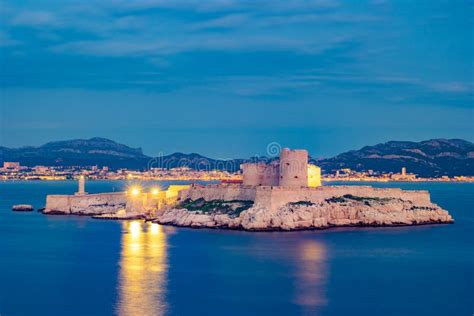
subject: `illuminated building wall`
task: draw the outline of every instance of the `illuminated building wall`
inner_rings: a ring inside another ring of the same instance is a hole
[[[182,190],[188,189],[191,186],[189,185],[170,185],[166,191],[166,198],[168,199],[177,197],[179,192]]]
[[[147,192],[142,192],[142,188],[138,186],[132,186],[127,192],[127,199],[126,212],[136,212],[140,213],[147,212],[153,212],[161,208],[166,205],[174,205],[177,201],[178,196],[179,192],[188,188],[189,188],[189,185],[170,185],[166,191],[161,190],[157,187],[148,189]]]
[[[308,164],[308,187],[316,187],[321,186],[321,171],[320,167],[310,164]]]

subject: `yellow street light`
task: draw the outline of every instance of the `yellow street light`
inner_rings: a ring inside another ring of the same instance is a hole
[[[130,191],[131,195],[133,196],[137,196],[139,195],[141,190],[140,189],[139,187],[135,186],[136,187],[132,187]]]
[[[159,190],[158,188],[157,188],[152,188],[151,190],[151,194],[156,196],[157,194],[158,196]]]

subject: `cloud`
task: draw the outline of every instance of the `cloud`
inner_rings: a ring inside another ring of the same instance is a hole
[[[382,20],[382,18],[367,14],[358,14],[336,13],[326,13],[310,14],[302,13],[304,14],[280,15],[275,15],[264,18],[257,21],[258,25],[270,26],[304,24],[334,23],[350,23],[373,22],[377,22]]]
[[[288,0],[284,1],[264,0],[254,0],[250,1],[234,0],[209,0],[205,1],[199,0],[176,0],[172,1],[166,0],[137,0],[133,1],[123,0],[101,0],[95,4],[118,10],[147,10],[152,9],[167,8],[203,12],[226,12],[251,10],[253,11],[258,10],[270,12],[295,11],[302,11],[320,9],[331,9],[339,7],[339,2],[334,0]]]
[[[336,38],[326,41],[309,41],[303,38],[295,38],[281,37],[277,35],[262,35],[250,36],[242,34],[237,34],[231,37],[225,34],[190,34],[178,36],[172,40],[150,38],[146,40],[133,38],[126,38],[114,40],[98,40],[70,42],[63,44],[53,46],[51,50],[57,53],[82,54],[100,56],[148,56],[152,57],[162,55],[167,55],[185,52],[195,51],[256,51],[260,50],[287,51],[314,54],[337,46],[344,42],[344,39]]]
[[[12,25],[27,26],[31,26],[35,27],[40,26],[54,26],[59,24],[59,22],[54,14],[50,12],[46,11],[24,11],[13,17],[11,21]]]
[[[474,86],[472,83],[452,82],[445,82],[443,83],[436,83],[431,85],[432,89],[436,91],[442,92],[455,93],[474,93]]]
[[[408,103],[417,95],[431,100],[438,96],[452,99],[472,91],[472,84],[463,83],[464,74],[459,71],[459,79],[438,71],[429,75],[422,66],[423,60],[410,61],[410,53],[421,56],[420,51],[407,28],[411,22],[405,17],[396,16],[390,11],[391,5],[374,8],[374,4],[357,4],[323,0],[310,1],[302,0],[256,0],[252,1],[236,0],[91,0],[86,2],[79,1],[55,2],[50,5],[9,5],[7,18],[1,23],[9,33],[0,33],[0,45],[6,47],[23,44],[10,50],[28,56],[40,56],[51,65],[51,60],[62,60],[66,66],[64,72],[71,71],[66,75],[58,70],[56,74],[72,81],[81,70],[87,76],[99,73],[93,65],[101,64],[98,84],[109,80],[146,88],[169,83],[170,89],[180,89],[184,86],[206,84],[200,88],[215,91],[223,91],[245,97],[264,95],[283,95],[289,91],[296,91],[296,95],[312,93],[315,86],[329,93],[348,93]],[[164,70],[165,74],[158,80],[143,78],[135,73],[143,70],[136,67]],[[114,76],[117,65],[123,66],[125,79]],[[34,81],[35,76],[24,76],[20,84]],[[301,69],[319,68],[307,73]],[[82,64],[89,65],[90,69],[82,69]],[[426,16],[420,15],[420,21],[426,21]],[[397,60],[398,54],[403,57],[402,61]],[[459,36],[449,41],[463,39]]]
[[[217,28],[242,27],[243,23],[247,23],[250,17],[246,14],[230,14],[225,16],[214,19],[212,19],[197,23],[192,26],[192,29],[198,30]]]
[[[76,41],[54,46],[50,49],[54,52],[59,53],[82,54],[98,56],[107,56],[111,57],[124,56],[139,56],[153,54],[157,54],[160,52],[165,52],[166,45],[165,43],[144,41],[128,40],[96,40],[92,41]]]
[[[77,2],[51,7],[49,11],[30,8],[10,7],[12,18],[7,22],[12,27],[30,27],[34,30],[46,27],[48,31],[52,31],[61,42],[52,44],[45,41],[44,45],[55,45],[46,48],[55,53],[79,54],[104,57],[139,56],[153,57],[191,51],[248,51],[262,50],[287,51],[305,53],[315,53],[333,46],[353,36],[353,31],[340,30],[334,29],[331,35],[325,33],[321,23],[355,23],[372,20],[371,16],[336,12],[340,7],[339,2],[326,0],[293,0],[283,1],[257,0],[253,1],[219,0],[200,1],[196,0],[139,0],[135,1],[115,0],[94,0],[85,3]],[[293,30],[279,28],[297,24],[307,24],[297,27]],[[189,16],[189,11],[199,11],[199,14]],[[173,9],[173,14],[167,13],[162,9]],[[68,37],[64,32],[74,33]],[[300,30],[299,27],[307,27],[308,29]]]

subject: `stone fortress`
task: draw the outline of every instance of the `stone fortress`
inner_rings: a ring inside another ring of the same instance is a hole
[[[243,176],[243,185],[250,186],[279,186],[299,188],[304,187],[316,187],[321,186],[321,169],[314,165],[308,164],[308,154],[306,150],[291,150],[285,147],[280,154],[280,159],[272,162],[268,164],[264,163],[246,163],[241,165]]]
[[[349,195],[376,198],[390,198],[394,197],[412,200],[422,204],[430,204],[430,196],[428,191],[406,191],[396,188],[376,188],[369,186],[321,186],[321,172],[319,167],[308,164],[308,154],[306,150],[292,150],[285,148],[281,151],[279,161],[273,161],[269,164],[261,163],[246,163],[241,165],[243,176],[243,184],[192,185],[178,194],[178,200],[183,201],[187,199],[195,200],[202,198],[207,201],[216,200],[230,201],[235,200],[248,200],[253,201],[255,205],[260,205],[274,211],[288,203],[304,201],[314,203],[319,203],[331,197]]]
[[[171,185],[165,190],[152,189],[148,193],[135,186],[124,192],[89,194],[85,191],[85,176],[78,177],[78,191],[73,195],[48,195],[44,213],[49,214],[102,215],[115,213],[122,210],[120,217],[153,216],[163,209],[175,206],[189,196],[198,199],[201,194],[209,199],[215,197],[219,199],[248,200],[254,201],[257,197],[257,191],[270,193],[269,189],[280,187],[300,189],[307,187],[317,187],[321,185],[321,172],[319,167],[312,165],[308,165],[308,153],[304,150],[290,150],[286,148],[281,151],[280,159],[267,164],[263,162],[242,164],[243,184],[195,185]]]
[[[171,186],[166,190],[152,189],[148,192],[143,192],[138,188],[131,188],[127,192],[95,194],[86,194],[84,186],[84,179],[80,177],[78,194],[72,195],[48,195],[44,214],[63,214],[94,215],[99,218],[118,219],[145,218],[160,223],[180,226],[226,228],[250,230],[290,230],[323,228],[337,226],[375,226],[410,225],[436,223],[449,223],[454,222],[449,213],[430,201],[429,191],[408,191],[395,188],[376,188],[369,186],[322,186],[321,181],[321,171],[319,167],[309,164],[307,151],[284,148],[281,152],[279,159],[267,163],[259,162],[242,164],[242,183],[197,184],[177,186]]]

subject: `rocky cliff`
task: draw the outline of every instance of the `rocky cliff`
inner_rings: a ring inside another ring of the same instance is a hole
[[[181,226],[223,228],[250,230],[286,230],[319,229],[340,226],[384,226],[413,225],[439,223],[452,223],[453,219],[447,211],[432,203],[419,204],[413,201],[396,198],[382,198],[360,197],[349,195],[331,197],[319,203],[303,201],[289,203],[275,210],[271,210],[261,205],[255,205],[237,214],[233,212],[220,211],[215,209],[197,211],[184,208],[176,208],[165,211],[156,221],[157,223]],[[218,203],[210,201],[214,205]]]

